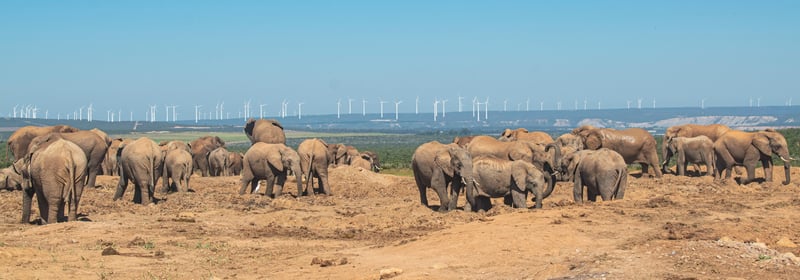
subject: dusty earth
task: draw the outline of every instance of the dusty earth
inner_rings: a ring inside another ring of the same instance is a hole
[[[132,186],[121,201],[111,201],[118,178],[105,176],[98,177],[100,187],[86,190],[80,206],[81,221],[48,225],[20,224],[21,192],[0,192],[0,279],[377,279],[383,277],[397,279],[788,279],[800,277],[800,250],[794,242],[800,243],[800,186],[796,182],[784,187],[782,169],[777,167],[774,181],[739,186],[732,180],[721,186],[708,177],[678,177],[666,174],[662,179],[642,178],[633,170],[624,200],[574,205],[570,183],[559,183],[557,189],[540,210],[509,208],[496,199],[491,211],[478,213],[459,211],[439,213],[420,205],[413,178],[371,173],[349,167],[331,168],[332,197],[295,197],[294,181],[286,182],[289,194],[273,199],[260,195],[237,195],[238,177],[192,178],[190,193],[157,194],[158,204],[149,206],[132,204]],[[429,190],[430,205],[437,206],[436,195]],[[792,170],[795,181],[800,180],[800,169]]]

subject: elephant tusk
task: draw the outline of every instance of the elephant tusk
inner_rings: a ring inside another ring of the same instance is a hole
[[[480,185],[473,177],[472,182],[473,182],[475,186],[480,186]]]
[[[467,184],[464,178],[462,176],[461,178],[461,183],[465,185]]]
[[[784,162],[789,161],[791,161],[796,160],[790,156],[788,159],[787,159],[782,156],[779,156],[781,160],[786,161]]]

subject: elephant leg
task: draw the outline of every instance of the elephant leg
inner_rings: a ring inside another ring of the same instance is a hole
[[[96,178],[98,174],[99,170],[99,167],[95,167],[97,168],[89,168],[88,173],[86,180],[87,180],[85,185],[93,188],[96,187]]]
[[[128,185],[128,181],[127,177],[124,172],[122,173],[121,173],[116,191],[113,197],[113,200],[117,200],[121,198],[126,190]]]
[[[575,203],[582,203],[583,201],[583,186],[582,179],[580,176],[580,172],[576,172],[574,180],[573,192],[573,196]]]
[[[285,174],[276,177],[276,181],[277,181],[275,185],[276,186],[274,194],[275,194],[275,198],[276,198],[282,195],[282,193],[286,180],[287,182],[287,177]]]
[[[512,202],[512,206],[515,208],[527,208],[527,201],[526,203],[527,195],[527,190],[523,191],[516,190],[512,190],[511,193]],[[537,202],[541,202],[540,197],[541,199],[541,195],[540,194],[537,198]]]
[[[266,180],[266,188],[265,195],[269,197],[273,197],[273,194],[276,177],[274,175],[272,176],[268,176]]]
[[[447,192],[447,188],[449,183],[442,172],[437,172],[432,176],[431,186],[436,192],[439,198],[440,202],[440,206],[438,210],[440,212],[446,212],[448,209],[449,201],[449,197]]]
[[[589,201],[596,202],[596,199],[599,194],[599,191],[596,185],[594,186],[587,186],[586,190],[587,194],[587,198]]]
[[[145,206],[149,205],[151,202],[152,194],[150,190],[150,183],[141,183],[140,188],[141,204]]]
[[[42,212],[47,212],[47,218],[43,217],[43,223],[48,224],[54,224],[58,222],[59,213],[60,211],[63,215],[63,207],[58,207],[61,206],[63,202],[61,201],[52,201],[44,200],[47,202],[45,202],[47,210]]]
[[[453,210],[457,209],[457,205],[458,197],[460,192],[463,187],[463,185],[460,180],[456,179],[453,179],[452,185],[450,189],[450,194],[448,206],[448,210]]]
[[[649,167],[648,163],[640,163],[642,172],[641,171],[642,177],[643,179],[645,176],[649,176]]]
[[[328,177],[326,173],[318,173],[317,178],[318,184],[323,191],[324,189],[325,194],[330,195],[332,195],[332,192],[331,187],[328,182]]]
[[[23,189],[22,192],[22,200],[23,198],[22,207],[22,214],[21,223],[26,224],[30,222],[30,218],[32,203],[32,199],[34,195],[35,191],[31,188],[27,188],[29,189]]]
[[[746,179],[743,179],[742,182],[743,185],[747,184],[754,180],[755,176],[755,163],[746,163],[745,166],[746,171],[747,175]]]
[[[616,192],[614,196],[615,199],[623,199],[627,185],[627,170],[621,169],[616,171],[617,175],[616,188]]]
[[[420,199],[421,204],[427,207],[430,205],[428,205],[427,194],[427,187],[422,185],[418,185],[418,188]]]
[[[762,162],[762,166],[765,176],[765,181],[770,182],[772,182],[773,164],[771,159],[762,159],[761,162]]]
[[[240,184],[241,186],[239,190],[239,195],[243,195],[244,194],[246,190],[248,185],[252,185],[252,179],[247,179],[243,178],[240,180]],[[252,189],[251,187],[251,193],[252,191],[253,187]]]

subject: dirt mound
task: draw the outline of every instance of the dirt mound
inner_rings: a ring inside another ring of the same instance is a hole
[[[111,201],[118,179],[106,176],[97,177],[100,187],[86,190],[80,204],[80,221],[41,226],[20,223],[21,193],[0,191],[0,278],[20,279],[33,278],[176,278],[373,279],[392,277],[399,279],[706,279],[743,278],[788,279],[800,274],[799,248],[800,236],[800,184],[781,185],[782,170],[775,169],[775,182],[761,182],[740,186],[733,179],[720,184],[707,177],[680,177],[668,174],[659,179],[642,177],[634,170],[624,200],[577,204],[572,201],[572,183],[559,182],[553,194],[544,201],[544,209],[512,209],[499,198],[492,201],[494,208],[480,214],[458,210],[439,214],[437,195],[428,189],[429,208],[421,205],[413,178],[381,174],[342,165],[328,171],[333,196],[297,196],[294,177],[286,182],[284,195],[272,198],[257,194],[237,195],[241,184],[238,177],[191,177],[191,193],[156,194],[156,203],[147,207],[132,203],[132,185],[121,200]],[[792,169],[792,176],[800,179],[799,169]],[[465,206],[462,194],[457,205]]]

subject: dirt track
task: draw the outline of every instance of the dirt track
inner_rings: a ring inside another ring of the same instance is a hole
[[[146,207],[132,203],[132,186],[121,201],[110,201],[118,179],[101,175],[97,182],[103,187],[85,190],[79,211],[85,221],[42,226],[19,224],[21,203],[20,192],[0,192],[0,279],[196,279],[201,278],[232,279],[371,279],[398,274],[394,279],[618,279],[792,279],[800,274],[800,249],[792,242],[800,242],[800,186],[796,182],[784,187],[782,169],[775,169],[775,182],[738,186],[733,182],[720,186],[707,177],[677,177],[670,175],[657,179],[632,177],[624,200],[573,205],[571,184],[562,182],[540,210],[514,210],[495,200],[496,207],[486,213],[453,212],[440,214],[420,205],[413,178],[369,173],[349,167],[331,168],[332,197],[304,197],[297,199],[290,194],[276,199],[255,195],[237,196],[238,177],[191,178],[192,193],[158,194],[159,204]],[[285,188],[292,194],[296,193],[291,179]],[[431,205],[438,205],[435,194],[429,190]],[[792,169],[795,182],[800,176],[800,170]]]

